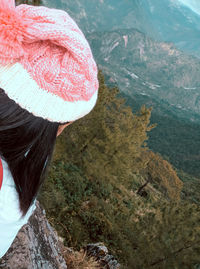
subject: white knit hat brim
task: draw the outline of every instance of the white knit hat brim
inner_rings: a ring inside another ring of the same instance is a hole
[[[18,105],[25,109],[29,112],[36,116],[41,117],[50,121],[63,123],[66,122],[74,121],[88,114],[92,110],[96,103],[98,95],[98,91],[95,92],[89,101],[77,101],[71,102],[63,100],[62,98],[56,95],[46,91],[40,88],[36,82],[30,75],[23,67],[19,62],[14,64],[9,64],[4,66],[0,64],[0,88],[3,89],[10,99],[14,100]]]

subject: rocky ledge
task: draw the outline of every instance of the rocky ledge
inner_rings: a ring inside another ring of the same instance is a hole
[[[66,261],[67,259],[65,253],[68,252],[71,254],[73,250],[64,246],[57,233],[53,227],[49,223],[46,217],[45,211],[40,205],[38,201],[36,203],[36,209],[33,214],[30,218],[28,223],[21,228],[11,246],[8,251],[0,260],[0,268],[3,269],[69,269],[73,267],[67,266]],[[99,266],[94,268],[107,269],[119,269],[120,266],[113,256],[109,255],[106,247],[101,243],[94,244],[88,244],[84,249],[88,256],[89,257],[93,257],[98,262]]]

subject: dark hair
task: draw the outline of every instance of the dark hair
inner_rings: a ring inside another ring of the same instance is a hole
[[[39,189],[45,178],[46,173],[52,157],[58,129],[60,123],[56,122],[52,122],[36,116],[24,109],[23,109],[6,95],[4,91],[0,87],[0,156],[7,162],[15,183],[17,192],[19,196],[20,209],[23,217],[25,215],[37,196]]]

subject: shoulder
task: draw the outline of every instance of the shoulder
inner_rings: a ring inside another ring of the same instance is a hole
[[[7,163],[2,159],[1,158],[3,169],[3,179],[2,186],[0,192],[0,221],[12,221],[20,219],[21,214],[20,212],[19,205],[19,201],[17,192],[15,188],[15,183]]]
[[[1,159],[2,160],[3,172],[3,179],[2,186],[0,192],[0,222],[2,221],[9,222],[18,221],[27,222],[32,212],[35,208],[35,204],[33,204],[28,212],[24,218],[21,218],[21,212],[19,206],[19,199],[18,194],[15,187],[15,183],[11,173],[9,169],[8,165],[5,160]]]

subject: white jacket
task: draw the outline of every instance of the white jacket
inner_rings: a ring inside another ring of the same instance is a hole
[[[0,258],[3,257],[11,245],[21,227],[28,222],[29,217],[31,216],[33,212],[36,208],[35,201],[28,211],[26,215],[21,219],[21,213],[19,207],[19,201],[17,192],[15,188],[15,183],[8,166],[7,162],[1,159],[3,168],[3,180],[2,185],[0,191]]]

